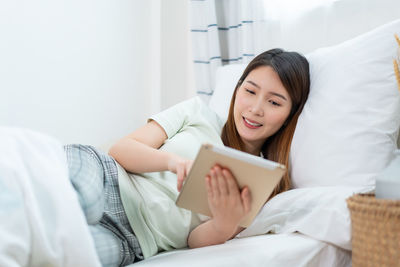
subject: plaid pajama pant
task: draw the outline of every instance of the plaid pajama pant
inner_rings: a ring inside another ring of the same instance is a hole
[[[121,201],[118,183],[118,171],[114,159],[90,146],[80,145],[66,145],[64,149],[67,157],[70,180],[76,192],[96,247],[97,254],[103,266],[124,266],[143,259],[141,248],[135,235],[130,226]]]

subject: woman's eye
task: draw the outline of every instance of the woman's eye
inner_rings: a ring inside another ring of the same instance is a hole
[[[251,90],[247,89],[246,88],[246,92],[247,92],[251,94],[255,94],[255,92]]]
[[[272,100],[269,101],[272,105],[277,106],[282,106],[280,104]]]

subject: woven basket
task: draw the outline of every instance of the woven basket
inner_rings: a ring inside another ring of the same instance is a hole
[[[400,266],[400,201],[379,199],[376,199],[373,194],[357,194],[347,199],[347,204],[351,214],[352,232],[352,267],[378,266],[381,267],[386,266],[391,267],[396,266]]]

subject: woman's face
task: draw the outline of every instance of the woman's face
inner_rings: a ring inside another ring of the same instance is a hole
[[[245,145],[246,151],[253,154],[258,155],[265,140],[279,130],[289,116],[292,106],[292,102],[287,91],[284,87],[277,73],[269,66],[261,66],[251,71],[247,76],[237,91],[234,106],[234,118],[237,130],[241,138]]]

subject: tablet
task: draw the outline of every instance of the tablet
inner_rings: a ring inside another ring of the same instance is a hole
[[[248,227],[263,206],[286,171],[285,166],[281,164],[237,150],[223,146],[217,146],[209,144],[203,144],[200,149],[195,159],[191,169],[184,183],[181,191],[176,201],[177,206],[208,216],[212,216],[209,209],[206,189],[205,178],[209,171],[216,163],[223,167],[228,168],[236,179],[240,189],[248,185],[252,199],[250,212],[243,219],[239,226]]]

